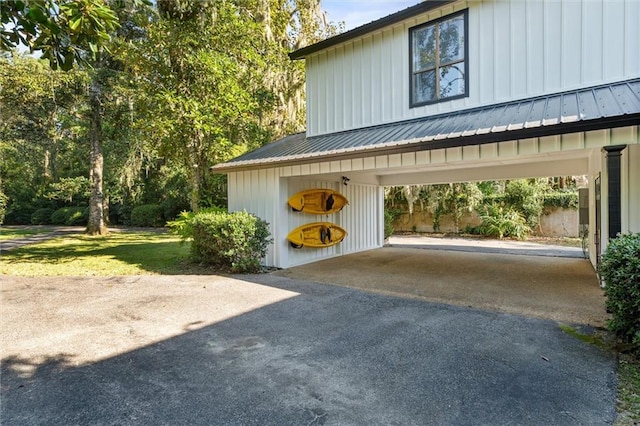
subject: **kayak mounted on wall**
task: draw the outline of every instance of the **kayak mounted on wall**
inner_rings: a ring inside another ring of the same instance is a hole
[[[323,248],[330,247],[339,243],[346,237],[347,233],[344,229],[335,224],[327,222],[316,222],[303,225],[294,229],[288,234],[287,238],[292,248],[300,248],[304,247],[315,248]]]
[[[288,199],[289,206],[295,211],[311,214],[330,214],[338,212],[348,204],[348,199],[338,192],[330,189],[324,189],[320,188],[301,191],[295,194]]]

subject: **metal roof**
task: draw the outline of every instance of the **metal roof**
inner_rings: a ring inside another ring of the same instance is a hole
[[[212,171],[225,171],[233,169],[277,166],[287,164],[296,164],[333,159],[343,159],[375,153],[377,155],[473,145],[634,125],[640,125],[640,78],[619,82],[463,110],[404,121],[322,135],[307,137],[305,133],[291,135],[227,162],[212,167]]]
[[[456,0],[426,0],[418,4],[369,23],[332,37],[289,53],[289,56],[291,60],[302,59],[311,54],[328,48],[333,46],[356,38],[413,17],[422,13],[426,12],[455,1]]]

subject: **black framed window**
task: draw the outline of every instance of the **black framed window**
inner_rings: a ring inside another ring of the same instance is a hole
[[[467,71],[468,49],[467,39],[468,27],[467,10],[409,29],[410,53],[410,101],[412,107],[468,96],[468,75]]]

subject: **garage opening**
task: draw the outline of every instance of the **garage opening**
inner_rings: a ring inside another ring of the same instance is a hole
[[[588,179],[584,175],[541,178],[478,181],[417,185],[385,186],[385,239],[394,234],[419,234],[440,237],[460,237],[485,239],[533,241],[538,243],[580,248],[584,257],[588,258],[588,199]]]

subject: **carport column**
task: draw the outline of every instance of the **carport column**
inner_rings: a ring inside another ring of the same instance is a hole
[[[608,233],[609,239],[614,238],[621,232],[621,153],[626,147],[626,145],[616,145],[602,148],[606,153],[607,178],[608,200]]]

